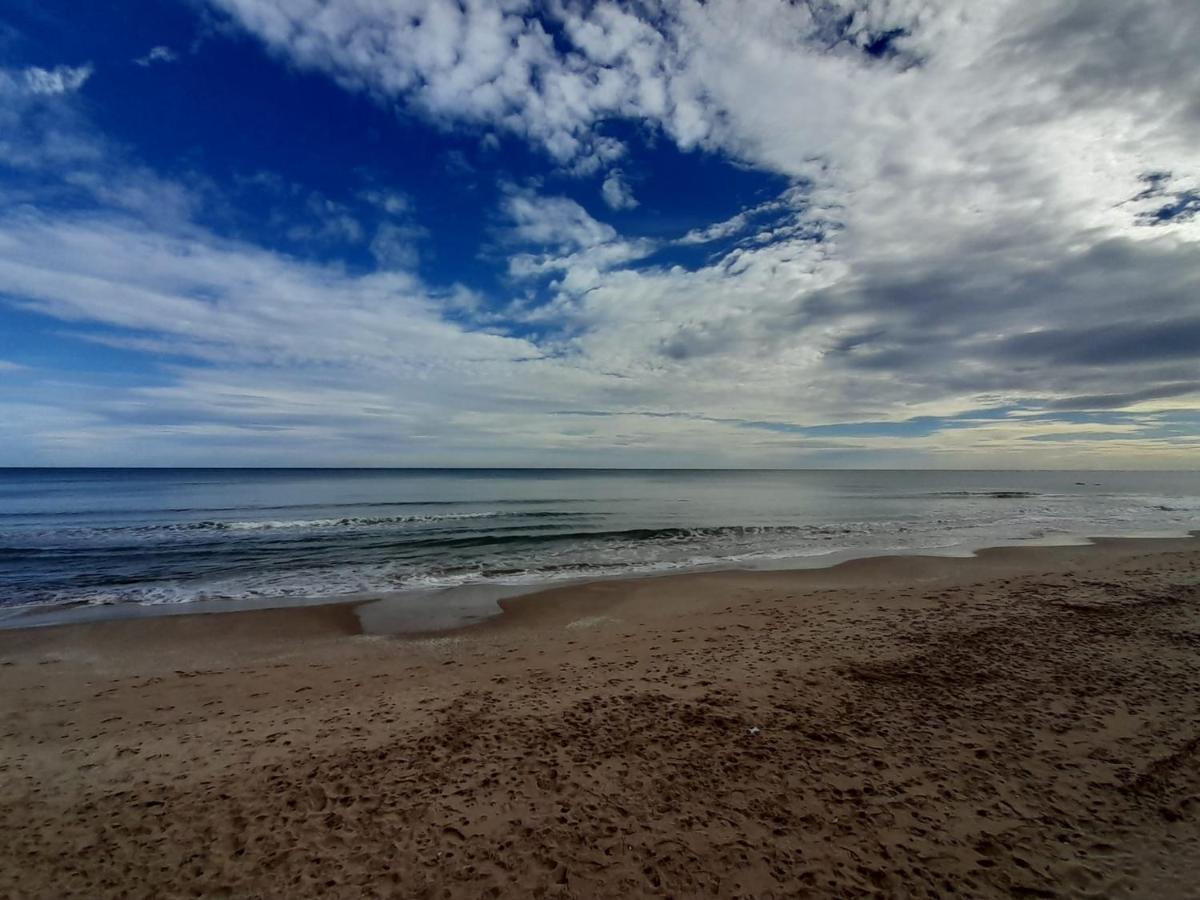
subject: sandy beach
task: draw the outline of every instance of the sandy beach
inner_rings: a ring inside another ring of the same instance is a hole
[[[361,634],[353,608],[336,606],[158,618],[0,632],[0,895],[7,897],[691,897],[893,896],[1200,897],[1200,539],[1103,541],[1096,546],[991,550],[971,559],[883,558],[805,572],[736,572],[603,582],[504,600],[505,613],[478,626],[435,635],[381,637]]]

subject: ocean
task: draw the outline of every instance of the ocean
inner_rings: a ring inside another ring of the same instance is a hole
[[[434,608],[443,589],[473,585],[533,587],[567,580],[714,568],[813,566],[856,556],[913,552],[962,553],[989,545],[1072,540],[1084,536],[1181,534],[1200,527],[1200,472],[831,471],[162,469],[0,469],[0,608],[149,606],[237,601],[262,607],[379,594],[420,597],[425,608]]]

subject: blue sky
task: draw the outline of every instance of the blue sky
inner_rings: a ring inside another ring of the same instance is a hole
[[[1108,467],[1194,468],[1200,454],[1200,60],[1200,10],[1191,2],[969,3],[961,0],[817,0],[807,3],[418,2],[414,0],[122,0],[109,4],[14,0],[0,19],[0,465],[404,465]]]

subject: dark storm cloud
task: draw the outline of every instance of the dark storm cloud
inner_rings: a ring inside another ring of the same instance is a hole
[[[1060,328],[1016,336],[1002,342],[998,347],[1000,355],[1012,359],[1040,359],[1060,365],[1121,366],[1175,358],[1200,359],[1200,318],[1188,318],[1146,325],[1131,321],[1080,329]]]

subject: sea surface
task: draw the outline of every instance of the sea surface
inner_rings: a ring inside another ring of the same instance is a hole
[[[462,585],[540,585],[564,580],[709,568],[807,565],[857,556],[902,552],[956,553],[986,546],[1089,536],[1182,534],[1200,527],[1200,473],[945,471],[319,470],[150,469],[0,469],[0,607],[186,604],[198,601],[239,600],[267,606],[376,593],[429,592]]]

